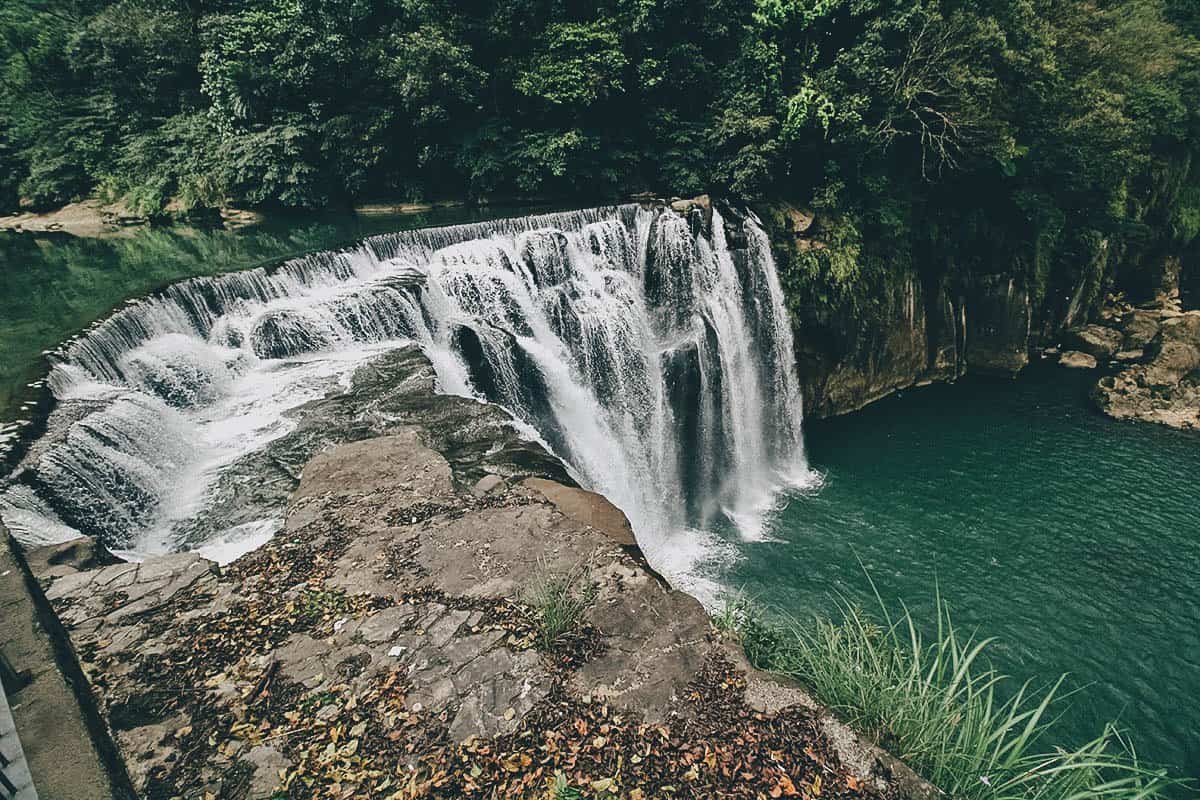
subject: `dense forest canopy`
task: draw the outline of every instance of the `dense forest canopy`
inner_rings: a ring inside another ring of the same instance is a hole
[[[226,203],[314,207],[357,200],[540,196],[592,200],[644,190],[680,195],[713,190],[748,199],[787,198],[823,211],[825,293],[852,285],[869,262],[865,250],[905,259],[1020,252],[1031,284],[1044,290],[1051,262],[1094,263],[1101,251],[1120,249],[1127,264],[1182,251],[1200,234],[1200,4],[1192,0],[365,0],[5,0],[0,18],[0,209],[48,208],[88,195],[121,196],[142,213]]]

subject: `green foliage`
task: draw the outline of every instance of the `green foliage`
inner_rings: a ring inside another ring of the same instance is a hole
[[[19,198],[18,188],[23,174],[27,169],[19,160],[7,138],[5,123],[0,118],[0,214],[17,209]]]
[[[1193,185],[1188,187],[1181,195],[1178,205],[1173,209],[1170,224],[1171,235],[1182,245],[1186,246],[1197,240],[1200,235],[1200,185]]]
[[[802,137],[805,127],[815,122],[820,125],[821,130],[827,132],[835,116],[835,108],[831,100],[809,81],[794,95],[788,100],[787,113],[783,123],[783,133],[788,140],[795,141]]]
[[[991,640],[962,635],[955,629],[947,607],[939,598],[935,637],[923,638],[907,608],[895,617],[881,601],[875,616],[854,605],[843,603],[839,620],[776,621],[742,598],[732,600],[719,617],[721,627],[739,638],[750,660],[759,668],[783,674],[804,683],[823,702],[856,727],[890,749],[950,797],[972,800],[1143,798],[1167,797],[1177,785],[1162,772],[1140,764],[1130,745],[1112,725],[1093,740],[1076,747],[1045,749],[1053,739],[1063,679],[1040,691],[1027,682],[1018,686],[985,664]]]
[[[622,90],[622,74],[628,63],[611,21],[602,20],[588,24],[553,24],[544,33],[545,43],[528,68],[520,73],[515,85],[519,92],[564,107],[586,108]]]
[[[225,138],[220,147],[221,176],[226,180],[234,193],[252,204],[264,204],[273,200],[288,206],[322,206],[328,201],[319,169],[314,163],[314,154],[319,146],[315,131],[297,114],[290,114],[279,124],[270,125]]]
[[[851,288],[860,300],[879,286],[879,270],[896,261],[945,274],[980,269],[1014,273],[1051,306],[1091,277],[1093,233],[1109,245],[1108,271],[1150,264],[1196,239],[1200,169],[1200,15],[1190,0],[754,0],[606,0],[584,5],[518,0],[121,0],[9,0],[0,7],[0,207],[50,207],[96,192],[101,184],[143,212],[234,203],[315,207],[357,199],[513,195],[610,197],[647,189],[666,194],[716,191],[750,199],[793,197],[820,210],[829,249],[799,258],[798,274],[825,283],[829,297]]]
[[[837,295],[843,295],[853,291],[860,282],[862,246],[861,233],[851,218],[842,217],[830,219],[822,229],[821,247],[817,249],[806,249],[799,252],[794,264],[800,275],[789,275],[789,279],[797,277],[826,286]]]
[[[762,25],[782,26],[790,24],[806,28],[818,20],[829,15],[834,11],[845,4],[845,0],[756,0],[755,20]]]
[[[590,581],[586,569],[581,566],[564,573],[554,572],[543,566],[531,584],[523,593],[522,600],[531,610],[538,629],[538,643],[544,650],[553,650],[562,640],[565,635],[581,626],[583,615],[595,599],[595,587]]]
[[[36,150],[30,154],[31,162],[27,174],[19,184],[18,191],[24,205],[33,210],[47,210],[80,199],[87,193],[89,186],[86,176],[81,175],[68,155],[60,153],[47,153]]]

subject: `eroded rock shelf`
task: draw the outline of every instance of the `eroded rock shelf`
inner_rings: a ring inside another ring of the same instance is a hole
[[[139,792],[147,798],[541,797],[556,773],[597,797],[756,797],[820,791],[822,797],[892,797],[927,791],[905,767],[857,737],[798,689],[749,669],[738,649],[717,635],[698,601],[669,587],[643,564],[624,516],[600,496],[546,477],[490,468],[487,456],[452,462],[432,444],[462,454],[472,436],[395,423],[385,434],[322,449],[305,467],[287,506],[285,529],[265,545],[223,568],[192,553],[161,556],[138,564],[71,561],[79,546],[62,545],[31,555]],[[542,647],[523,591],[544,576],[574,570],[594,587],[594,598],[578,627],[551,647]],[[459,399],[428,397],[445,414],[424,413],[424,419],[448,420]]]

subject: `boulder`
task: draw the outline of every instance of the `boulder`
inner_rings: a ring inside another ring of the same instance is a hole
[[[1200,311],[1194,311],[1164,321],[1159,334],[1149,347],[1154,357],[1145,372],[1146,382],[1151,386],[1166,387],[1175,385],[1188,375],[1200,368]]]
[[[678,213],[685,214],[694,208],[699,208],[706,211],[711,211],[711,197],[707,194],[703,194],[693,198],[678,198],[673,200],[670,204],[671,208]]]
[[[1077,351],[1067,351],[1062,353],[1059,359],[1059,364],[1064,367],[1080,369],[1094,369],[1098,366],[1095,358],[1089,354]]]
[[[1124,336],[1122,350],[1139,350],[1146,347],[1159,332],[1160,324],[1159,314],[1151,311],[1141,310],[1135,310],[1125,318],[1122,327]]]
[[[1184,313],[1164,315],[1157,334],[1146,347],[1147,362],[1132,364],[1118,374],[1102,378],[1092,392],[1093,400],[1102,411],[1115,418],[1150,421],[1178,428],[1200,428],[1200,310]]]
[[[1123,337],[1119,331],[1098,324],[1089,324],[1067,331],[1066,342],[1073,349],[1087,354],[1099,360],[1109,360],[1121,348]]]

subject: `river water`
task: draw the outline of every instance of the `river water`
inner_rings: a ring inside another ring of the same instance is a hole
[[[809,462],[826,477],[820,493],[794,497],[774,522],[775,542],[741,545],[743,556],[726,580],[766,603],[801,617],[835,612],[836,595],[876,608],[867,573],[890,605],[905,601],[919,620],[934,620],[936,586],[961,630],[999,638],[991,651],[995,666],[1003,673],[1045,684],[1068,671],[1068,685],[1081,691],[1068,701],[1060,734],[1082,740],[1100,732],[1104,723],[1114,718],[1129,732],[1142,758],[1171,765],[1177,774],[1200,775],[1200,436],[1151,425],[1111,421],[1086,405],[1090,374],[1034,365],[1016,380],[969,377],[954,384],[915,389],[846,417],[805,423]]]

